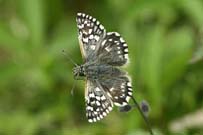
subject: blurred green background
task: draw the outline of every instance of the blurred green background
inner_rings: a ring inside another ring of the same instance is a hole
[[[120,113],[116,108],[104,119],[100,122],[92,124],[88,123],[85,116],[84,85],[84,81],[78,81],[73,96],[70,93],[74,81],[72,71],[73,65],[65,59],[62,53],[63,49],[70,53],[73,59],[78,63],[82,63],[77,36],[77,29],[75,19],[77,12],[83,12],[91,15],[98,19],[105,27],[109,31],[118,31],[124,38],[128,44],[130,53],[129,56],[131,61],[127,69],[133,81],[134,91],[134,95],[138,101],[147,100],[151,108],[149,115],[150,122],[157,135],[168,135],[172,134],[185,135],[203,135],[203,129],[203,47],[203,0],[127,0],[105,0],[101,1],[89,0],[0,0],[0,135],[8,135],[13,134],[26,135],[30,134],[43,135],[75,135],[114,134],[137,135],[147,135],[148,133],[146,126],[138,111],[135,109],[127,113]]]

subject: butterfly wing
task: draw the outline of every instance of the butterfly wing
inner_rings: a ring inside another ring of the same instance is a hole
[[[95,122],[101,119],[105,116],[112,110],[114,104],[115,105],[120,107],[123,106],[128,105],[128,103],[132,95],[132,88],[131,83],[129,77],[127,77],[126,73],[117,68],[113,68],[110,74],[109,72],[109,68],[108,72],[104,72],[98,76],[98,79],[92,80],[87,80],[86,84],[87,84],[85,92],[86,106],[86,113],[89,122]]]
[[[106,77],[105,79],[101,78],[100,81],[101,85],[107,94],[111,99],[113,101],[114,105],[119,106],[123,106],[127,105],[132,95],[132,87],[131,82],[128,76],[126,75],[122,75],[116,76],[117,75],[110,77]]]
[[[105,37],[102,41],[101,43],[101,47],[99,49],[97,53],[100,63],[108,64],[114,66],[121,66],[127,63],[128,61],[128,47],[126,43],[122,37],[121,37],[119,33],[115,32],[108,32]]]
[[[78,37],[83,58],[87,61],[93,61],[96,59],[100,59],[98,60],[102,62],[101,63],[109,64],[115,66],[121,66],[127,63],[128,59],[128,47],[126,43],[119,33],[115,32],[110,32],[106,33],[106,31],[103,25],[96,19],[91,16],[87,15],[83,13],[78,13],[76,18],[79,35]]]
[[[102,119],[111,111],[113,107],[113,103],[111,99],[107,96],[105,92],[99,83],[95,81],[94,82],[89,80],[87,80],[86,85],[85,97],[86,107],[86,115],[88,119],[89,122],[95,122]]]
[[[80,50],[81,48],[82,55],[85,61],[93,60],[92,57],[95,53],[99,46],[102,40],[105,36],[106,33],[104,28],[102,24],[100,24],[100,22],[91,16],[87,15],[83,13],[78,13],[76,19],[78,30],[79,35],[78,37],[80,45]]]

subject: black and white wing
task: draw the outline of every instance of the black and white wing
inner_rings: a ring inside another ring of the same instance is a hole
[[[86,85],[85,95],[86,109],[86,115],[88,119],[88,122],[95,122],[102,119],[111,111],[113,107],[113,103],[109,96],[107,96],[107,94],[103,89],[100,84],[95,81],[95,82],[87,80]]]
[[[76,20],[79,33],[79,37],[80,46],[83,57],[86,61],[90,61],[99,60],[101,63],[108,64],[115,66],[121,66],[127,63],[128,59],[128,47],[126,43],[119,33],[115,32],[110,32],[106,33],[106,31],[103,25],[96,19],[91,16],[87,15],[83,13],[78,13],[77,16]]]
[[[91,16],[87,15],[83,13],[78,13],[77,16],[76,20],[79,34],[78,39],[79,39],[80,47],[82,54],[84,60],[87,61],[91,58],[92,60],[92,57],[95,53],[101,43],[102,40],[106,34],[105,30],[102,24],[96,19]]]
[[[111,111],[114,105],[121,107],[128,105],[128,103],[132,95],[132,88],[131,83],[128,77],[124,74],[119,74],[118,72],[118,75],[113,75],[113,77],[108,76],[104,79],[94,80],[87,80],[86,85],[85,95],[86,107],[86,115],[88,119],[89,122],[95,122],[102,119],[103,118]]]
[[[115,32],[108,32],[103,40],[102,39],[101,45],[97,53],[98,57],[99,58],[101,63],[106,64],[112,65],[115,66],[121,66],[127,63],[128,61],[128,47],[126,43],[122,37],[121,37],[119,33]]]
[[[128,105],[128,103],[130,99],[131,98],[133,93],[132,92],[132,86],[129,78],[125,75],[121,76],[119,76],[111,77],[103,79],[100,80],[101,85],[103,89],[104,89],[107,94],[111,99],[113,101],[114,105],[121,107],[122,106]]]

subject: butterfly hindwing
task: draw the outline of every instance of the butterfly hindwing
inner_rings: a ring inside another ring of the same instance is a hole
[[[87,80],[86,85],[87,85],[86,88],[85,100],[86,102],[86,115],[88,119],[89,122],[95,122],[102,119],[111,111],[113,107],[113,103],[111,99],[107,96],[105,92],[101,86],[101,85],[96,82],[91,81]]]
[[[111,99],[116,106],[123,106],[127,105],[132,95],[132,87],[130,79],[125,75],[120,76],[114,77],[102,79],[100,80],[101,84],[101,85],[106,92],[107,94]]]

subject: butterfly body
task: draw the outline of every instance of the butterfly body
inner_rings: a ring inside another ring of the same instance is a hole
[[[84,64],[77,66],[73,69],[75,78],[81,77],[85,78],[86,82],[85,96],[86,108],[86,115],[89,122],[95,122],[103,118],[112,110],[114,105],[117,106],[123,106],[128,105],[129,100],[132,96],[132,88],[130,79],[127,75],[127,73],[119,68],[124,65],[128,62],[128,47],[126,43],[119,33],[115,32],[107,32],[102,24],[91,16],[87,15],[83,13],[78,13],[76,18],[78,29],[78,36],[80,47],[84,62]]]
[[[97,79],[99,80],[112,77],[117,77],[121,75],[123,75],[126,73],[122,71],[118,68],[110,65],[104,64],[98,64],[100,65],[92,64],[87,64],[89,63],[83,65],[77,66],[74,68],[74,74],[75,78],[80,77],[85,77],[89,80],[93,80]]]

